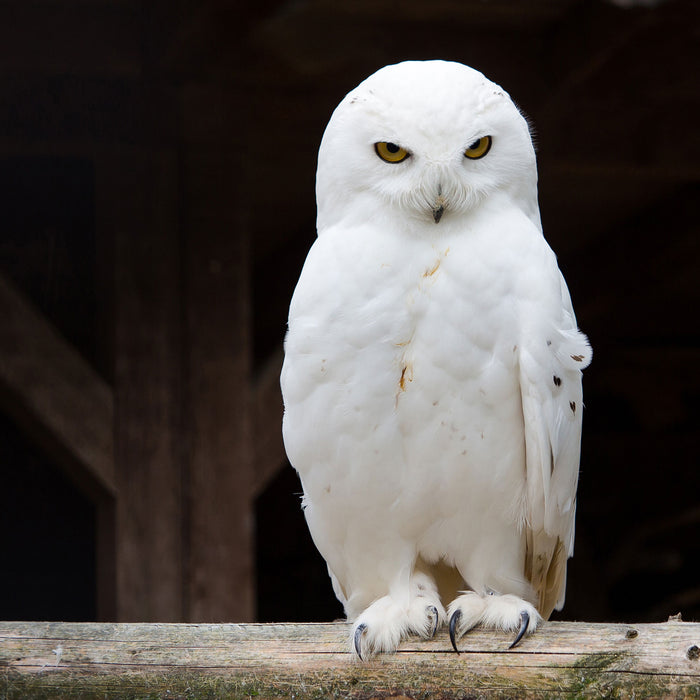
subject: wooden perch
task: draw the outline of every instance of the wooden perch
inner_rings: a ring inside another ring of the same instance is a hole
[[[349,650],[349,626],[345,623],[315,624],[222,624],[0,623],[0,699],[61,697],[102,698],[327,698],[481,698],[596,697],[679,698],[700,696],[700,623],[669,622],[658,624],[599,624],[551,622],[512,651],[505,651],[511,636],[484,630],[474,630],[461,639],[461,654],[454,654],[444,629],[432,640],[407,639],[396,653],[361,662]]]

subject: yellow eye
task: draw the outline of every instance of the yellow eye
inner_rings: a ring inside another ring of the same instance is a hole
[[[403,161],[410,155],[407,150],[391,142],[378,142],[374,144],[377,155],[383,160],[390,163],[398,163]]]
[[[492,140],[490,136],[484,136],[475,141],[466,149],[464,154],[467,158],[476,160],[485,156],[491,148]]]

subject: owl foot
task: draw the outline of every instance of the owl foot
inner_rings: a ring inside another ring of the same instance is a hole
[[[526,610],[522,610],[520,613],[521,624],[517,635],[515,639],[508,648],[511,649],[515,647],[520,641],[528,629],[530,621],[530,613]]]
[[[356,626],[353,637],[355,650],[359,659],[362,660],[362,636],[367,627],[366,623],[362,623]]]
[[[370,605],[357,619],[353,630],[352,643],[355,652],[359,658],[363,660],[377,653],[395,651],[402,638],[411,633],[427,638],[433,637],[446,618],[445,610],[435,595],[436,600],[426,600],[425,596],[415,597],[407,607],[398,603],[389,596],[382,597]]]
[[[448,610],[449,620],[449,636],[454,649],[458,654],[457,640],[464,634],[477,625],[489,628],[507,631],[518,631],[515,639],[508,648],[512,649],[519,643],[525,634],[534,632],[542,619],[536,609],[529,603],[514,595],[505,595],[491,594],[482,596],[472,591],[463,594],[451,603]]]
[[[435,605],[431,605],[426,608],[426,610],[433,618],[433,624],[432,628],[430,632],[430,638],[434,637],[440,625],[441,619],[440,613]]]

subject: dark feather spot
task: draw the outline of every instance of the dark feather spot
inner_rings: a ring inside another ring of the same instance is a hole
[[[584,358],[584,356],[582,355],[571,355],[571,359],[572,359],[577,362],[582,362]]]
[[[546,340],[547,346],[551,346],[552,345],[552,341],[551,340],[547,340],[547,342]]]
[[[556,386],[560,386],[562,382],[561,378],[555,375],[553,377],[553,381]]]
[[[576,411],[576,403],[572,401],[572,402],[569,403],[571,409],[574,414]]]

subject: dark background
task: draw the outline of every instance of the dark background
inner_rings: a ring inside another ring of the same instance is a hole
[[[289,298],[315,232],[314,171],[318,144],[331,111],[347,91],[382,65],[406,59],[445,58],[473,65],[506,89],[530,119],[538,151],[543,228],[568,282],[581,329],[590,337],[595,357],[584,378],[585,411],[575,557],[570,563],[565,619],[659,621],[681,610],[685,619],[700,619],[700,478],[698,452],[700,336],[698,328],[698,236],[700,20],[696,1],[586,2],[571,0],[453,0],[257,2],[99,0],[4,0],[0,13],[0,271],[79,353],[115,396],[115,462],[139,469],[121,425],[151,418],[123,387],[130,319],[122,310],[131,257],[101,202],[120,201],[111,182],[130,182],[122,159],[158,153],[158,182],[166,182],[170,199],[142,192],[151,175],[135,171],[134,186],[149,215],[166,233],[152,245],[134,233],[133,245],[147,250],[136,262],[137,303],[155,309],[150,322],[156,339],[165,308],[172,333],[163,345],[178,357],[176,386],[177,426],[168,443],[182,466],[195,453],[202,435],[217,435],[253,415],[255,398],[224,385],[242,413],[220,411],[208,434],[201,426],[191,392],[191,358],[211,359],[197,341],[197,309],[206,308],[214,329],[230,335],[250,386],[279,359]],[[98,582],[131,569],[117,557],[116,574],[96,555],[98,518],[94,497],[15,407],[23,401],[0,385],[0,619],[159,618],[158,612],[124,612],[123,600],[98,609]],[[221,619],[326,620],[342,615],[302,517],[296,473],[278,457],[268,459],[266,483],[247,500],[250,572],[254,601],[243,613],[220,613]],[[279,411],[262,412],[270,426],[240,432],[250,448],[230,453],[230,472],[250,481],[260,444],[278,441]],[[222,266],[202,242],[216,228],[215,244],[227,250],[223,294],[209,294],[189,267],[199,255],[216,275]],[[192,473],[178,487],[184,523],[192,522]],[[200,619],[193,605],[172,608],[168,619]],[[199,546],[195,534],[177,552],[189,562]],[[157,520],[158,483],[143,497]],[[192,565],[184,567],[182,590],[195,590]],[[165,242],[175,262],[153,248]],[[144,255],[157,262],[151,279]],[[176,272],[163,277],[160,262]],[[109,169],[120,162],[120,180]],[[240,556],[233,542],[228,557]]]

